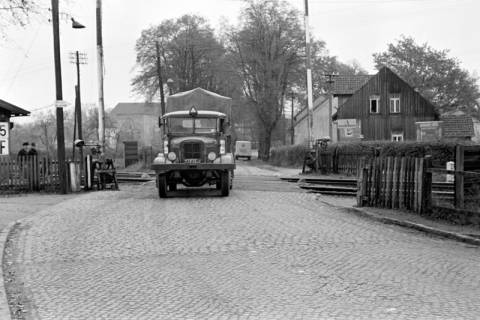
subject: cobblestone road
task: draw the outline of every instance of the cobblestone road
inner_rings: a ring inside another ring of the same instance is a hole
[[[281,183],[265,178],[272,191],[249,190],[248,178],[240,170],[235,188],[229,198],[199,196],[158,199],[154,183],[138,186],[122,186],[122,191],[89,193],[63,203],[25,221],[18,236],[18,262],[33,305],[32,318],[49,319],[406,319],[478,319],[480,315],[480,250],[460,243],[426,236],[420,233],[363,219],[324,205],[313,195],[292,190]]]

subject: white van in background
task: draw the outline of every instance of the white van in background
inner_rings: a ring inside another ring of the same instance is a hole
[[[251,160],[252,155],[251,142],[249,141],[236,141],[235,148],[235,159],[237,160],[240,158],[247,158],[247,160]]]

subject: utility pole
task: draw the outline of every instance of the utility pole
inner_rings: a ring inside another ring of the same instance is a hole
[[[159,43],[160,42],[156,41],[156,48],[157,68],[157,72],[159,84],[160,95],[161,113],[162,117],[165,113],[165,99],[163,87],[163,81],[161,69],[161,63],[160,54]]]
[[[67,194],[65,159],[64,123],[63,107],[60,103],[63,99],[61,69],[60,48],[59,25],[59,7],[58,0],[51,0],[52,10],[52,21],[53,29],[54,51],[55,74],[56,90],[56,115],[57,137],[57,152],[59,176],[60,190],[61,194]]]
[[[295,133],[294,124],[294,93],[292,90],[291,95],[291,130],[291,145],[294,145],[295,141],[294,140],[294,131]]]
[[[98,84],[99,104],[98,109],[99,125],[98,132],[100,149],[102,155],[105,150],[105,126],[104,91],[103,81],[104,79],[104,67],[103,54],[102,31],[102,0],[96,0],[96,30],[97,48]]]
[[[313,140],[312,136],[313,126],[313,121],[312,117],[313,111],[313,93],[312,82],[311,63],[310,50],[311,42],[309,28],[309,19],[308,4],[308,0],[304,0],[305,6],[305,23],[306,57],[307,81],[307,100],[308,106],[307,113],[308,127],[307,125],[308,143],[308,147],[311,148],[313,147]]]
[[[335,81],[334,78],[338,76],[338,73],[330,73],[323,76],[327,78],[326,83],[328,84],[329,100],[328,120],[329,126],[329,135],[330,139],[333,139],[332,133],[333,135],[332,118],[332,105],[333,95],[332,86]]]
[[[76,53],[71,53],[71,63],[76,64],[77,76],[77,84],[75,87],[75,121],[74,125],[76,130],[74,130],[73,149],[73,160],[75,160],[75,148],[76,150],[75,141],[76,137],[81,140],[83,140],[82,121],[81,107],[80,80],[80,64],[87,64],[86,57],[86,53],[79,53],[79,51],[74,52]],[[83,168],[83,149],[84,148],[80,147],[80,170],[84,169]]]

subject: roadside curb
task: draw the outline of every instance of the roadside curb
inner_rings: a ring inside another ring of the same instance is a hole
[[[5,246],[7,238],[12,228],[16,225],[17,221],[13,221],[8,224],[5,228],[0,231],[0,261],[1,265],[0,280],[0,319],[11,319],[10,308],[8,302],[5,285],[4,281],[3,268],[3,262]]]
[[[425,233],[430,234],[441,237],[446,238],[473,245],[480,246],[480,239],[453,232],[451,232],[435,228],[430,227],[422,224],[416,223],[406,220],[400,220],[392,218],[379,215],[364,209],[353,207],[348,207],[335,205],[321,199],[321,202],[333,207],[343,209],[348,212],[352,213],[358,216],[369,218],[373,220],[387,224],[395,225],[403,227],[417,230]]]

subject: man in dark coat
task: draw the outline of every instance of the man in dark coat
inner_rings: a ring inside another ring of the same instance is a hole
[[[37,155],[37,150],[35,149],[36,145],[33,141],[31,144],[31,147],[29,151],[28,150],[28,155],[33,156],[33,155]]]
[[[22,158],[28,155],[29,149],[28,151],[29,144],[28,142],[24,142],[22,145],[22,149],[18,152],[17,156],[17,160],[21,160],[19,159]]]
[[[18,152],[17,157],[17,161],[19,172],[19,176],[22,180],[27,178],[28,176],[28,163],[29,143],[25,141],[22,145],[22,149]]]
[[[33,178],[32,182],[32,186],[35,191],[39,191],[39,173],[38,158],[38,154],[36,148],[35,150],[36,144],[32,141],[30,150],[28,151],[28,155],[29,161],[32,161],[32,178]]]

